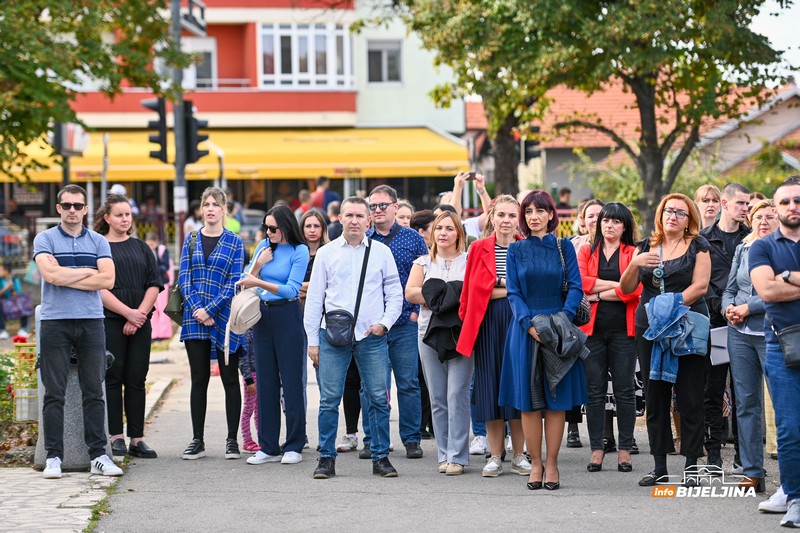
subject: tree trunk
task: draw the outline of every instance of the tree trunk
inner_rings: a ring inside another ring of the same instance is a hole
[[[513,130],[518,126],[519,122],[517,118],[512,115],[506,118],[492,141],[494,149],[495,165],[495,196],[502,194],[509,194],[515,197],[519,190],[517,175],[518,157],[515,152],[515,146],[516,142],[513,135]]]
[[[654,224],[656,209],[661,200],[661,198],[669,192],[666,188],[663,179],[663,160],[654,152],[650,152],[650,157],[647,157],[647,152],[643,152],[640,156],[640,175],[643,183],[644,195],[637,203],[640,216],[639,222],[642,228],[642,236],[647,239],[654,228]]]

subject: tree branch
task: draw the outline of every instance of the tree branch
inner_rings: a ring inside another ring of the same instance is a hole
[[[554,130],[559,130],[578,127],[595,130],[607,136],[620,148],[626,152],[639,168],[639,157],[634,151],[630,144],[627,142],[614,131],[603,125],[581,120],[570,120],[572,121],[559,122],[554,125]]]
[[[679,172],[693,150],[700,137],[699,132],[699,125],[696,125],[691,128],[689,136],[675,159],[671,164],[666,177],[665,188],[667,191],[671,190]]]

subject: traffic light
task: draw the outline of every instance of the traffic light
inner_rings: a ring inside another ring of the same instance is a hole
[[[184,114],[186,137],[186,164],[196,162],[201,158],[209,154],[209,150],[202,150],[197,146],[208,139],[208,135],[200,134],[198,130],[208,128],[208,121],[197,119],[194,115],[193,102],[184,100]]]
[[[161,98],[144,100],[141,102],[142,106],[158,113],[158,120],[149,121],[147,127],[148,129],[157,131],[157,134],[150,134],[149,141],[158,145],[160,149],[150,151],[149,156],[165,163],[167,162],[167,134],[166,111],[165,99]]]

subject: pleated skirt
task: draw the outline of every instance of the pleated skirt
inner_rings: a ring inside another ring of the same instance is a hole
[[[521,415],[519,410],[509,407],[502,407],[498,406],[500,380],[506,336],[510,325],[513,320],[513,314],[507,298],[503,298],[490,301],[476,340],[473,357],[475,358],[474,382],[472,402],[475,406],[475,417],[477,421],[519,419]]]

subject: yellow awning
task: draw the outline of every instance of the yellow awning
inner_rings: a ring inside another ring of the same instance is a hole
[[[218,177],[218,156],[211,143],[224,153],[225,179],[306,179],[324,175],[333,178],[357,177],[370,178],[453,176],[457,170],[469,167],[466,145],[460,139],[425,128],[352,128],[348,129],[214,130],[207,131],[210,143],[200,144],[211,153],[185,169],[188,180],[214,179]],[[148,141],[149,131],[113,131],[109,133],[108,182],[174,180],[174,167],[149,157],[149,153],[156,146]],[[92,132],[89,147],[82,157],[73,157],[70,161],[71,181],[100,181],[103,155],[102,132]],[[54,164],[51,169],[33,174],[33,182],[61,182],[62,169]],[[31,155],[44,158],[45,154],[31,149]],[[174,145],[170,134],[169,146]],[[170,151],[169,160],[174,157]]]

